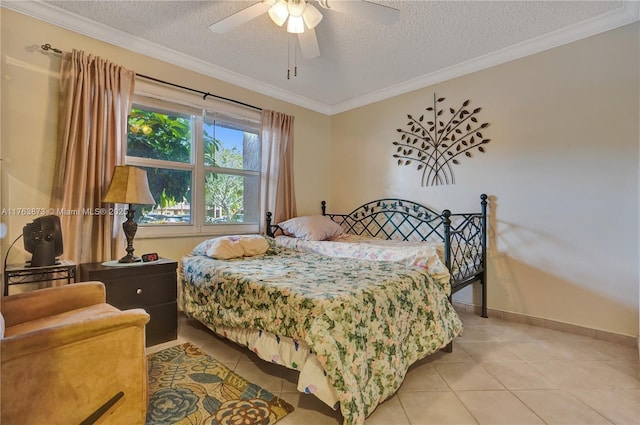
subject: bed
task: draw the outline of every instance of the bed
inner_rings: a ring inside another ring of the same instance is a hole
[[[361,425],[379,404],[394,394],[400,386],[410,365],[432,353],[449,346],[452,340],[462,332],[462,325],[450,302],[454,275],[470,275],[469,267],[460,263],[465,272],[457,271],[440,280],[430,269],[397,261],[384,261],[336,256],[281,246],[273,237],[275,226],[270,226],[266,249],[218,257],[212,254],[212,246],[224,242],[236,248],[243,240],[260,236],[233,236],[205,241],[181,260],[182,303],[184,312],[202,323],[219,335],[247,347],[262,359],[299,371],[298,390],[314,395],[331,407],[340,409],[346,425]],[[434,230],[419,237],[421,244],[435,242],[435,253],[440,248],[442,261],[454,264],[452,256],[467,256],[468,245],[475,242],[463,221],[485,225],[469,215],[455,215],[445,212],[438,216],[444,226],[448,218],[449,230]],[[410,220],[395,221],[404,216],[417,218],[431,226],[438,220],[433,212],[429,213],[403,201],[380,200],[363,210],[369,214],[384,210],[387,223],[378,227],[384,229],[394,222],[396,231],[408,236],[422,227],[409,224],[413,231],[405,230]],[[344,230],[365,228],[364,236],[377,236],[367,217],[359,211],[346,215],[322,212]],[[443,237],[448,234],[449,244],[437,244],[440,231]],[[484,261],[474,261],[476,274]],[[456,239],[457,232],[467,236]],[[486,220],[485,212],[479,218]]]
[[[321,204],[322,215],[337,223],[344,232],[328,240],[320,240],[307,234],[287,236],[295,232],[295,227],[284,229],[281,224],[271,224],[271,215],[267,212],[267,234],[277,239],[279,245],[298,250],[342,257],[399,261],[427,269],[438,281],[448,280],[451,287],[451,295],[472,284],[478,284],[481,288],[481,316],[487,318],[487,290],[486,267],[487,243],[487,194],[481,194],[480,211],[469,213],[452,213],[448,208],[439,213],[430,208],[411,201],[398,199],[382,199],[369,202],[357,208],[348,214],[327,213],[325,200]]]

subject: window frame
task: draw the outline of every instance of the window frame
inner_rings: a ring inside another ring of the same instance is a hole
[[[141,238],[207,236],[235,234],[258,233],[260,220],[254,223],[234,223],[214,224],[205,222],[205,175],[213,169],[225,170],[224,174],[230,174],[229,169],[204,165],[204,146],[202,135],[198,141],[198,136],[203,134],[205,116],[218,116],[253,122],[260,128],[261,116],[260,111],[245,107],[215,100],[197,99],[191,94],[159,85],[137,80],[132,104],[167,110],[178,113],[187,113],[193,115],[191,159],[189,163],[158,160],[148,158],[134,157],[126,155],[126,140],[124,141],[123,152],[125,164],[146,167],[157,167],[161,164],[171,164],[173,169],[192,170],[191,201],[191,223],[159,224],[139,224],[136,237]],[[265,213],[261,195],[263,170],[261,160],[260,169],[257,173],[259,182],[258,193],[258,217]],[[258,141],[262,152],[261,136],[258,130]]]

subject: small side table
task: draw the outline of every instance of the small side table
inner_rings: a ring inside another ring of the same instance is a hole
[[[145,326],[146,345],[149,346],[176,339],[177,335],[177,261],[161,258],[159,260],[147,263],[119,264],[115,261],[102,263],[84,263],[80,265],[80,276],[82,281],[100,281],[104,283],[106,292],[106,302],[120,309],[143,308],[150,314],[150,322]]]
[[[76,266],[74,262],[67,260],[60,260],[59,264],[50,266],[32,267],[28,267],[23,264],[9,264],[4,271],[4,291],[3,295],[7,297],[9,290],[9,286],[14,285],[62,280],[66,280],[68,284],[75,282],[76,272]]]

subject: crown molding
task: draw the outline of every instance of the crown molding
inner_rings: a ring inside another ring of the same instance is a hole
[[[604,32],[635,22],[640,20],[640,0],[624,1],[622,7],[614,11],[561,29],[472,59],[449,67],[402,82],[332,106],[331,115],[343,112],[436,84],[528,56]]]
[[[107,43],[169,63],[249,90],[325,114],[330,116],[331,110],[329,106],[311,99],[256,80],[246,76],[151,42],[86,18],[63,10],[47,3],[35,1],[2,1],[1,6],[25,15]],[[49,41],[43,39],[43,44]]]
[[[102,41],[141,54],[232,84],[327,115],[332,115],[350,110],[412,91],[518,59],[632,23],[640,20],[640,0],[624,1],[622,7],[614,11],[509,47],[421,76],[333,105],[325,104],[262,82],[145,40],[58,8],[47,3],[35,1],[5,1],[1,2],[2,7]]]

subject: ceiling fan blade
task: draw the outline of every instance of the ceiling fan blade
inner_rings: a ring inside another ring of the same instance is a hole
[[[209,26],[210,30],[217,33],[226,33],[240,25],[245,23],[265,13],[271,8],[272,4],[266,1],[263,1],[252,5]]]
[[[358,1],[352,0],[318,0],[321,7],[348,14],[361,17],[387,25],[391,25],[397,21],[399,17],[399,10],[397,9],[363,0]]]
[[[316,29],[309,29],[304,32],[298,34],[298,39],[303,57],[306,59],[311,59],[319,56],[320,52],[315,30]]]

